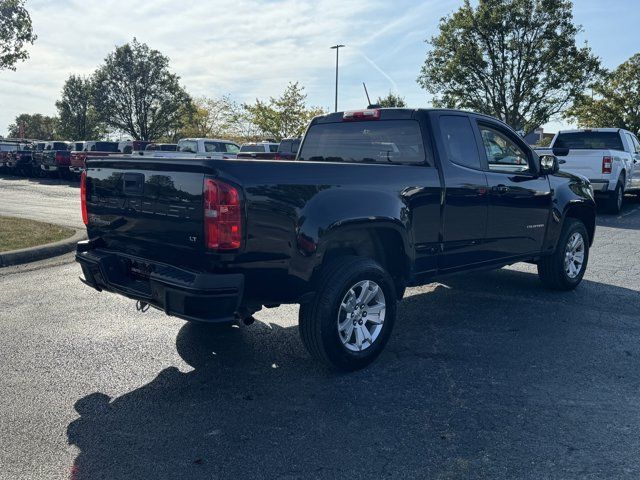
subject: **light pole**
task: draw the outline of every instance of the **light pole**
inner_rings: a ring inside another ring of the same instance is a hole
[[[338,104],[338,67],[339,53],[339,49],[345,47],[345,45],[339,44],[340,45],[335,45],[329,48],[337,50],[336,51],[336,63],[335,84],[335,110],[333,111],[337,112],[338,108],[337,106]]]

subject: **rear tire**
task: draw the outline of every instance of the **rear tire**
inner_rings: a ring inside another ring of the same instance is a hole
[[[395,322],[397,302],[395,285],[390,275],[375,261],[362,257],[349,256],[337,259],[324,267],[319,280],[317,293],[310,303],[301,304],[299,316],[299,328],[302,342],[312,357],[333,368],[344,371],[352,371],[363,368],[375,360],[383,350],[389,338]]]
[[[606,209],[608,213],[613,214],[619,214],[622,209],[623,202],[624,198],[624,184],[622,180],[618,180],[615,190],[609,193],[609,196],[606,201]]]
[[[555,252],[551,255],[542,258],[537,264],[539,277],[545,287],[549,289],[564,291],[575,289],[582,280],[588,263],[589,253],[589,237],[585,226],[580,220],[573,218],[566,218]]]

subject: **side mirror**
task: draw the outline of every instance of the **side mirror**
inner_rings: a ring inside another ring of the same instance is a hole
[[[559,163],[557,157],[554,155],[548,154],[544,154],[540,156],[540,170],[541,174],[549,175],[550,174],[556,174],[559,170]]]

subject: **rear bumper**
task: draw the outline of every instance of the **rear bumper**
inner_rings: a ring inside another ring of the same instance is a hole
[[[40,167],[43,171],[57,171],[58,169],[58,167],[54,166],[41,164]]]
[[[591,179],[589,180],[593,189],[594,193],[600,193],[607,192],[609,188],[609,181],[607,180]]]
[[[99,291],[107,291],[119,294],[132,299],[142,301],[163,311],[167,314],[188,320],[207,322],[224,322],[233,320],[242,300],[244,281],[244,274],[222,274],[200,273],[121,253],[93,247],[91,241],[78,242],[76,260],[81,266],[85,278],[83,282]]]

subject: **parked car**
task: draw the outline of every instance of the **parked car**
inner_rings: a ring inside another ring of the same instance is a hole
[[[13,156],[19,147],[18,143],[14,141],[0,141],[0,167],[3,170],[7,170],[11,168],[11,165]]]
[[[177,144],[171,143],[151,143],[146,146],[144,152],[144,156],[160,157],[164,157],[166,156],[171,157],[175,157],[175,153],[177,150]]]
[[[118,144],[118,150],[120,153],[127,154],[132,154],[133,152],[133,141],[129,140],[124,140],[126,141],[119,141]]]
[[[187,138],[178,140],[177,151],[180,157],[186,158],[219,159],[235,159],[240,149],[238,145],[227,140],[202,138]]]
[[[295,159],[301,142],[301,138],[292,138],[288,139],[283,139],[280,143],[276,152],[275,159],[280,160],[293,160]]]
[[[154,142],[146,141],[134,140],[132,143],[132,155],[144,155],[144,152],[147,146]]]
[[[581,175],[589,179],[597,198],[604,197],[607,209],[610,213],[617,214],[621,210],[626,192],[634,192],[640,194],[640,143],[633,133],[622,129],[612,128],[565,130],[555,135],[549,149],[537,149],[539,153],[551,152],[558,157],[563,171]]]
[[[34,154],[35,144],[29,141],[29,142],[20,143],[17,150],[12,155],[9,162],[9,167],[16,175],[31,176],[36,175],[40,172],[37,171],[37,166],[34,159]]]
[[[122,154],[119,150],[119,146],[118,142],[102,141],[84,141],[82,151],[77,151],[71,152],[70,169],[71,172],[76,175],[80,174],[85,169],[85,162],[88,157],[93,157],[110,156]]]
[[[260,159],[264,160],[269,159],[275,159],[279,144],[272,142],[261,142],[257,143],[250,143],[242,145],[237,155],[237,158],[243,158]]]
[[[90,239],[79,243],[76,256],[88,285],[138,300],[138,308],[155,307],[170,315],[197,322],[252,321],[253,312],[283,303],[300,303],[300,331],[304,345],[315,358],[346,371],[364,367],[378,356],[389,338],[396,316],[396,305],[408,285],[428,283],[443,274],[503,266],[522,261],[536,263],[542,284],[557,290],[575,289],[584,275],[595,230],[595,204],[588,180],[558,170],[555,156],[538,157],[515,131],[492,117],[451,110],[371,109],[315,117],[305,135],[296,162],[167,158],[146,160],[144,164],[123,157],[89,160],[81,185],[82,216]],[[475,140],[487,134],[511,153],[510,164]]]
[[[48,142],[47,141],[41,156],[40,167],[44,173],[50,174],[55,172],[59,177],[67,177],[69,172],[71,149],[73,144],[71,142],[55,141]]]

